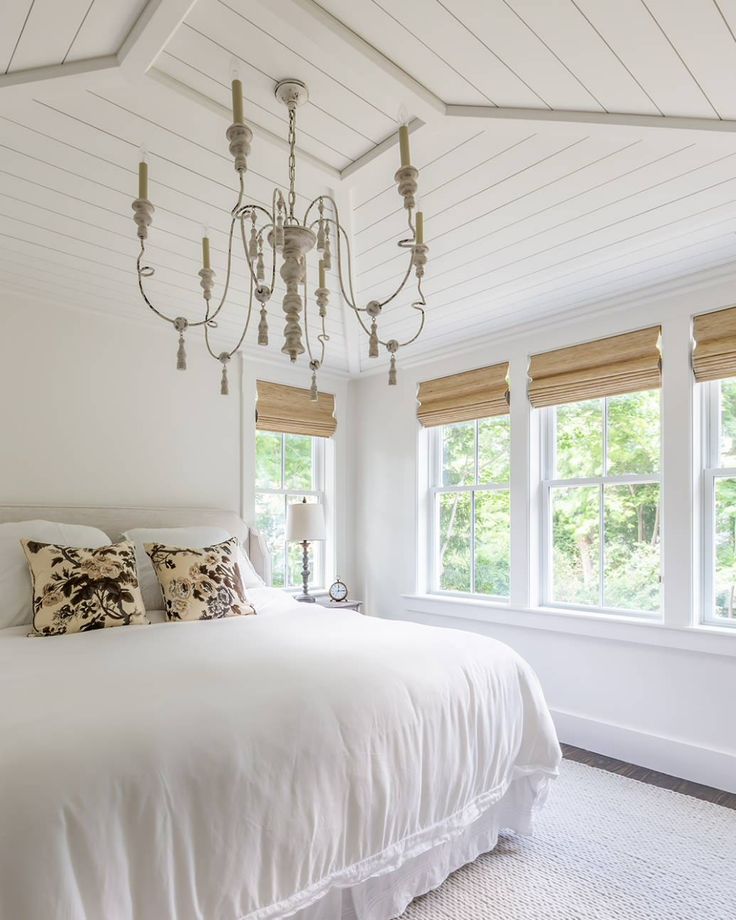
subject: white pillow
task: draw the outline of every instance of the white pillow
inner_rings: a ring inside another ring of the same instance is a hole
[[[158,528],[140,528],[127,531],[123,534],[123,538],[135,542],[136,558],[144,605],[147,611],[164,609],[164,604],[157,577],[150,560],[144,549],[144,543],[159,543],[169,546],[197,549],[224,542],[232,538],[232,534],[221,528],[205,526]],[[258,576],[245,552],[241,549],[239,562],[245,588],[264,585],[262,579]]]
[[[102,531],[94,527],[36,520],[0,524],[0,628],[32,624],[32,587],[30,574],[20,541],[26,539],[65,546],[96,548],[111,544],[110,538]]]

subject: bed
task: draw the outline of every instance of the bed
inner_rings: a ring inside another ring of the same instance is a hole
[[[290,916],[302,920],[388,920],[399,915],[412,898],[440,884],[450,872],[493,848],[501,828],[528,834],[559,766],[560,750],[538,682],[528,666],[506,646],[478,635],[300,604],[281,591],[265,586],[248,590],[259,615],[193,623],[160,623],[31,640],[23,627],[0,629],[0,917],[24,920],[266,920]],[[48,520],[93,523],[114,538],[126,528],[216,522],[241,538],[255,567],[268,579],[268,561],[260,541],[235,515],[203,509],[16,509],[0,507],[0,522],[43,516]]]

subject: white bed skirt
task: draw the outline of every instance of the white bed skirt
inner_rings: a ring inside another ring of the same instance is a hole
[[[333,888],[317,903],[289,915],[294,920],[392,920],[403,913],[413,899],[430,891],[442,884],[450,874],[495,847],[500,832],[506,829],[525,835],[532,834],[534,816],[545,800],[551,780],[546,774],[519,777],[513,781],[503,797],[489,807],[471,823],[460,829],[437,828],[437,844],[407,859],[395,868],[389,868],[348,888]]]

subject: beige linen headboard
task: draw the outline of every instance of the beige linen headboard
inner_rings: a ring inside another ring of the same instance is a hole
[[[208,508],[174,508],[108,507],[19,505],[0,505],[0,523],[14,522],[28,520],[46,520],[60,523],[81,524],[96,527],[106,533],[114,542],[125,531],[135,528],[198,526],[209,526],[220,527],[239,539],[245,548],[254,567],[267,584],[271,585],[271,559],[264,540],[256,530],[248,528],[241,518],[233,512]]]

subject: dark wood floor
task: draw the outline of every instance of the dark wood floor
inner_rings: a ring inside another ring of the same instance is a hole
[[[563,756],[568,759],[662,788],[667,789],[736,810],[736,794],[733,794],[628,763],[562,743]]]
[[[662,773],[609,757],[574,747],[569,744],[562,744],[562,752],[567,760],[575,760],[593,767],[633,779],[676,792],[719,805],[736,810],[736,794],[705,786]]]

